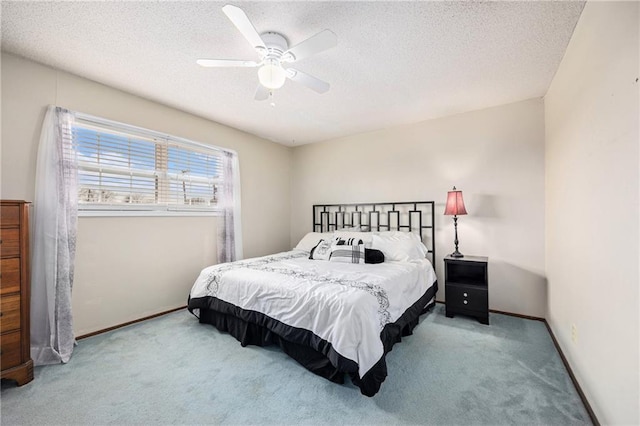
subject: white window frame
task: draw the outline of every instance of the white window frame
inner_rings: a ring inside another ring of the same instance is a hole
[[[78,217],[109,217],[126,216],[130,217],[153,216],[157,217],[186,216],[220,216],[223,212],[219,206],[206,208],[199,206],[183,206],[167,204],[149,204],[121,203],[107,204],[78,202]],[[75,112],[78,127],[93,126],[105,131],[140,139],[145,139],[165,141],[169,144],[194,152],[202,152],[217,153],[221,159],[226,150],[216,146],[201,143],[155,131],[78,112]],[[97,166],[78,161],[78,170],[87,170]],[[159,173],[164,175],[165,185],[171,180],[166,169]],[[154,177],[158,172],[157,168],[154,172],[142,172]],[[233,176],[221,178],[220,183],[225,179],[233,179]],[[103,170],[110,167],[100,166]],[[78,190],[82,187],[78,181]],[[74,138],[74,147],[76,142]]]

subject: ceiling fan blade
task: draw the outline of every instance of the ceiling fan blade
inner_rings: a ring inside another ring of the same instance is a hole
[[[289,49],[283,54],[282,61],[285,62],[293,62],[310,56],[336,46],[337,44],[337,36],[332,31],[325,29],[319,33],[303,41]]]
[[[309,88],[321,94],[326,92],[330,89],[330,84],[326,82],[308,74],[291,68],[287,68],[286,70],[288,78]]]
[[[261,84],[258,84],[254,98],[255,100],[260,101],[266,100],[268,99],[270,94],[270,90],[265,87]]]
[[[247,16],[241,8],[229,4],[222,7],[222,10],[250,44],[253,48],[266,53],[266,47],[264,42]]]
[[[215,59],[199,59],[195,62],[199,65],[205,67],[254,67],[258,66],[258,63],[254,61],[237,60]]]

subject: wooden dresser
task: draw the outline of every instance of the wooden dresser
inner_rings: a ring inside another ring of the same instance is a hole
[[[19,386],[30,382],[33,378],[33,363],[30,356],[30,287],[29,244],[29,203],[24,201],[15,201],[1,200],[0,205],[0,255],[1,259],[0,276],[0,358],[1,378],[15,380]]]

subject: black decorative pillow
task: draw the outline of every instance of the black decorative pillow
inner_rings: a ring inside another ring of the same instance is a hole
[[[369,249],[365,248],[364,253],[365,263],[374,264],[383,263],[385,259],[383,252],[379,250],[375,249]]]
[[[310,252],[309,259],[314,260],[329,260],[331,253],[331,248],[332,246],[330,241],[324,239],[319,241],[319,242]]]

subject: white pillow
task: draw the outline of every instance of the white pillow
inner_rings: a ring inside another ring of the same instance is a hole
[[[333,240],[333,244],[336,245],[349,245],[349,246],[353,245],[364,244],[364,242],[359,238],[351,238],[343,239],[338,237]]]
[[[312,248],[316,246],[320,240],[331,240],[333,233],[329,233],[309,232],[302,238],[296,246],[295,249],[302,250],[308,252],[310,252]]]
[[[347,240],[352,238],[356,240],[362,240],[366,248],[371,248],[371,244],[373,232],[366,232],[344,231],[336,231],[333,235],[333,240],[334,242],[340,239]]]
[[[395,261],[407,261],[424,259],[428,250],[420,240],[417,234],[408,232],[381,232],[372,236],[372,248],[382,251],[386,260]]]

